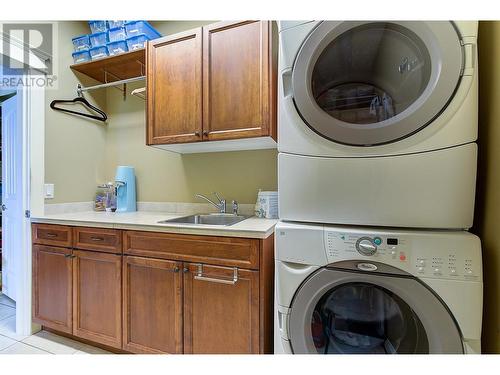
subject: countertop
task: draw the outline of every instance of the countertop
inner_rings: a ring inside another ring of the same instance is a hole
[[[264,239],[270,236],[274,231],[277,220],[252,217],[230,226],[181,224],[177,223],[159,224],[158,221],[171,219],[184,216],[187,216],[187,214],[140,211],[129,213],[115,213],[89,211],[85,212],[81,212],[54,214],[48,214],[41,216],[31,218],[31,223],[40,223],[90,227],[148,231],[171,233],[234,237],[253,238]]]

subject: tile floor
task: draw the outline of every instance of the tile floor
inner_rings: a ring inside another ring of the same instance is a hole
[[[30,336],[20,336],[15,333],[15,302],[4,295],[0,292],[0,355],[3,354],[113,354],[108,351],[78,342],[46,331],[42,331]]]

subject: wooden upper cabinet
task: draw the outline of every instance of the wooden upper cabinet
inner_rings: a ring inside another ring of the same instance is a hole
[[[147,145],[161,144],[194,142],[202,140],[202,29],[199,28],[154,40],[147,44]]]
[[[186,264],[184,276],[184,353],[189,354],[253,354],[263,352],[263,348],[259,344],[260,331],[259,324],[259,272],[239,269],[235,281],[234,268],[205,265],[200,269],[198,264]]]
[[[243,22],[222,22],[203,27],[203,104],[204,108],[203,137],[208,140],[218,140],[267,136],[273,135],[272,131],[274,112],[272,106],[273,93],[270,91],[276,88],[271,83],[273,75],[272,56],[270,36],[271,32],[271,21],[247,21]]]
[[[33,298],[32,305],[33,321],[47,327],[72,334],[72,270],[71,249],[37,245],[33,245]]]
[[[182,263],[172,261],[125,256],[123,263],[123,349],[135,353],[162,353],[183,354],[182,307]]]
[[[122,291],[121,286],[122,256],[118,255],[88,251],[74,250],[73,267],[73,334],[79,337],[116,348],[121,348],[122,338]]]

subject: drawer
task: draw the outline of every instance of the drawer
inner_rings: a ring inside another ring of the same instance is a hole
[[[121,254],[122,250],[122,238],[120,230],[80,227],[74,227],[73,238],[74,238],[73,245],[74,248],[86,250],[92,250],[104,252]]]
[[[47,224],[32,224],[32,240],[34,244],[39,244],[44,245],[66,247],[72,247],[72,228],[68,226]]]
[[[201,263],[208,263],[216,265],[238,267],[250,269],[259,269],[259,240],[255,239],[208,236],[184,235],[151,232],[129,231],[125,231],[123,235],[124,253],[131,255]]]

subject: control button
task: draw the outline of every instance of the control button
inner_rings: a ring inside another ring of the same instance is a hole
[[[377,246],[373,243],[371,239],[367,237],[361,237],[363,238],[359,238],[356,244],[356,248],[360,254],[367,256],[371,256],[374,255],[377,250]]]
[[[404,254],[400,254],[399,258],[401,262],[402,261],[405,261],[406,260],[406,256]]]
[[[456,269],[452,268],[450,271],[451,274],[454,275],[456,274]]]
[[[419,260],[418,262],[419,266],[425,266],[425,260]]]
[[[418,270],[418,272],[423,273],[424,271],[424,267],[419,267]]]
[[[375,237],[373,241],[375,244],[375,245],[379,246],[377,245],[381,245],[382,241],[383,240],[379,237]]]
[[[389,253],[394,257],[395,257],[396,253],[396,252],[397,251],[393,250]]]
[[[474,272],[473,271],[469,269],[469,270],[466,271],[467,274],[470,275]]]
[[[441,269],[439,268],[434,268],[434,274],[441,274]]]

